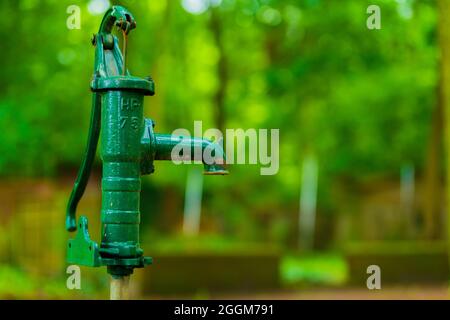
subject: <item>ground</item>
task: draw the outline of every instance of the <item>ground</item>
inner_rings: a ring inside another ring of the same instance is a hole
[[[366,289],[347,288],[319,289],[309,289],[294,291],[277,292],[253,294],[216,294],[208,296],[203,294],[196,296],[178,296],[175,298],[186,298],[190,299],[194,298],[205,299],[239,299],[264,299],[303,300],[338,300],[336,299],[351,300],[357,299],[366,300],[376,299],[399,300],[446,300],[450,298],[450,290],[448,286],[412,286],[410,287],[389,287],[371,291]],[[169,298],[162,296],[149,296],[144,299],[164,299]]]

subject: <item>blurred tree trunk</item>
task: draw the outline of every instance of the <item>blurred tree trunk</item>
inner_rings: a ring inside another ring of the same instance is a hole
[[[210,29],[213,35],[217,47],[219,51],[219,58],[218,65],[217,74],[219,81],[219,87],[214,96],[214,102],[216,107],[215,114],[215,124],[220,131],[224,134],[226,117],[225,116],[225,101],[226,89],[228,80],[227,63],[225,51],[223,43],[224,43],[223,39],[222,26],[221,18],[216,8],[212,8],[211,12]]]
[[[432,118],[432,127],[429,137],[426,164],[425,175],[424,212],[424,237],[429,240],[438,239],[442,236],[441,220],[440,211],[441,213],[442,198],[440,172],[440,164],[443,135],[443,97],[442,92],[443,84],[442,77],[440,74],[437,90],[437,101]]]
[[[438,0],[439,22],[438,29],[441,52],[440,96],[444,117],[444,123],[445,137],[444,139],[446,154],[445,166],[446,170],[446,200],[450,199],[449,195],[450,195],[449,189],[450,183],[450,0]],[[447,221],[450,221],[447,214]],[[447,231],[447,239],[448,237],[448,229]],[[448,227],[450,227],[449,223]]]
[[[164,17],[158,27],[158,33],[156,33],[156,43],[147,42],[149,46],[147,50],[157,50],[157,59],[152,71],[152,76],[156,82],[155,86],[156,94],[152,97],[154,105],[159,106],[158,108],[153,108],[152,115],[157,121],[165,116],[164,121],[171,118],[164,115],[168,112],[165,112],[165,100],[167,92],[165,85],[160,85],[159,81],[163,82],[167,80],[164,77],[165,73],[164,56],[170,54],[170,42],[169,33],[170,27],[173,22],[172,14],[173,12],[173,1],[168,1],[162,14]]]

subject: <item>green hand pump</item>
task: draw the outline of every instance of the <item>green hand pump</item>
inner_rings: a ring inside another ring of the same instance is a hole
[[[204,161],[205,173],[215,175],[226,175],[225,156],[221,146],[206,139],[175,136],[168,134],[158,134],[154,132],[154,121],[143,118],[143,97],[154,95],[154,82],[150,77],[142,78],[131,76],[126,67],[127,39],[129,32],[137,26],[132,13],[120,6],[114,6],[105,13],[98,32],[93,38],[95,53],[94,74],[90,85],[92,93],[92,109],[86,151],[68,203],[66,215],[66,229],[71,232],[78,231],[73,239],[69,239],[67,246],[67,263],[93,267],[106,266],[109,274],[116,280],[126,277],[133,273],[134,268],[140,268],[152,263],[152,258],[144,256],[139,241],[141,175],[154,173],[154,160],[175,160],[172,152],[175,146],[183,145],[193,151],[186,155],[180,154],[178,159],[194,158],[198,150],[209,150],[215,155],[213,163]],[[83,215],[76,221],[76,209],[86,187],[95,157],[99,137],[101,137],[102,176],[101,239],[100,245],[91,239],[88,232],[88,219]],[[114,26],[121,30],[124,38],[121,53],[118,40],[112,33]]]

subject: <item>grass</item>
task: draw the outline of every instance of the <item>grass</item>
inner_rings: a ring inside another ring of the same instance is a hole
[[[42,273],[26,271],[21,268],[4,264],[0,264],[0,299],[81,299],[98,298],[103,296],[107,296],[107,288],[97,281],[98,275],[90,270],[82,269],[82,275],[81,282],[82,290],[69,290],[66,286],[67,275],[64,273],[54,276],[43,275]],[[107,278],[105,274],[99,279],[107,285]],[[97,273],[103,270],[95,270]]]
[[[294,287],[301,285],[337,286],[345,284],[348,272],[346,263],[342,255],[331,253],[326,253],[322,254],[318,254],[301,256],[295,255],[287,255],[282,259],[281,268],[281,278],[283,286]]]

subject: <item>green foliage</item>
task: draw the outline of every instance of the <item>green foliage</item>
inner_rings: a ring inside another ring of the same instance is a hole
[[[433,1],[409,1],[411,13],[395,1],[382,1],[382,31],[370,31],[365,28],[367,1],[279,1],[223,0],[220,6],[211,8],[199,16],[185,11],[178,1],[123,1],[136,15],[140,26],[130,37],[130,69],[137,75],[152,74],[157,80],[158,96],[148,100],[147,114],[159,120],[157,129],[164,131],[183,126],[190,128],[193,119],[206,121],[205,125],[214,126],[214,95],[224,80],[218,73],[218,60],[222,54],[227,61],[227,91],[225,106],[227,127],[265,127],[282,129],[282,163],[297,163],[305,148],[311,148],[323,156],[325,168],[332,173],[356,174],[355,169],[364,173],[375,170],[397,170],[402,161],[413,161],[420,165],[422,158],[416,147],[427,135],[429,114],[434,101],[433,89],[436,85],[437,56],[435,38],[435,15]],[[1,53],[2,80],[0,118],[4,133],[1,146],[0,171],[3,175],[47,175],[60,165],[77,166],[83,149],[90,104],[89,84],[93,53],[89,40],[102,16],[91,15],[82,1],[81,30],[68,30],[65,25],[67,1],[25,1],[2,1],[1,8],[7,18],[1,20],[1,35],[6,46]],[[212,12],[219,16],[222,35],[220,48],[210,25]],[[296,154],[285,150],[296,146]]]
[[[333,286],[342,285],[346,280],[348,276],[348,269],[344,259],[342,256],[334,254],[320,254],[322,255],[306,256],[301,257],[293,256],[288,256],[284,257],[281,266],[281,278],[285,286],[292,287],[296,287],[300,285],[323,285]]]
[[[236,233],[254,223],[252,217],[242,215],[249,207],[256,216],[272,212],[297,211],[301,162],[306,152],[316,153],[319,163],[319,207],[327,203],[329,183],[340,177],[361,178],[376,174],[396,175],[401,165],[406,162],[422,168],[437,84],[438,57],[436,39],[436,10],[434,1],[378,1],[382,11],[382,30],[372,32],[366,28],[366,8],[373,1],[284,0],[216,0],[201,14],[188,13],[178,0],[140,1],[119,1],[134,13],[139,26],[129,37],[129,69],[137,76],[152,75],[156,83],[156,96],[147,98],[145,113],[157,121],[157,132],[168,132],[181,127],[193,130],[193,120],[203,120],[205,128],[217,126],[217,114],[223,112],[226,128],[280,128],[280,171],[275,177],[261,177],[256,166],[233,166],[229,177],[220,180],[205,178],[205,204],[213,215],[226,216]],[[84,149],[90,106],[89,84],[93,62],[93,49],[89,40],[100,24],[101,16],[88,12],[88,1],[24,0],[6,0],[1,2],[0,36],[5,45],[0,52],[0,123],[3,133],[0,145],[0,174],[4,176],[45,176],[58,174],[60,168],[78,168]],[[152,182],[184,187],[186,168],[157,163]],[[66,7],[77,3],[81,8],[81,30],[66,29]],[[281,237],[288,226],[281,224],[270,226],[273,237]],[[222,101],[218,93],[222,87],[225,93]]]

